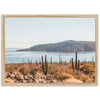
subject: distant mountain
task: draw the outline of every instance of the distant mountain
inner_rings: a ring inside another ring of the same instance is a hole
[[[68,40],[66,41],[55,43],[48,44],[36,45],[26,49],[19,49],[16,51],[41,51],[56,52],[69,52],[84,51],[95,51],[95,42],[91,41],[80,41]]]
[[[12,48],[8,47],[10,48],[5,48],[5,51],[15,51],[22,48]]]

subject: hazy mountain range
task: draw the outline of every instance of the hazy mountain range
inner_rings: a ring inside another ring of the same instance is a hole
[[[84,51],[95,51],[95,42],[91,41],[80,41],[68,40],[66,41],[55,43],[46,44],[36,45],[29,48],[23,49],[19,49],[16,51],[41,51],[56,52],[69,52]]]

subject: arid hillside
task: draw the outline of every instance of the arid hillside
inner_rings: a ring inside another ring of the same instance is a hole
[[[56,52],[69,52],[84,51],[95,51],[95,42],[91,41],[80,41],[66,40],[68,41],[59,42],[59,43],[45,44],[33,46],[29,48],[25,49],[20,49],[16,51],[41,51]]]

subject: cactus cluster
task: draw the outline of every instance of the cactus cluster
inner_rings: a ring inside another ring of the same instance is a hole
[[[47,75],[48,71],[48,66],[47,55],[45,55],[45,59],[43,59],[43,56],[41,56],[42,60],[42,62],[39,61],[42,65],[41,64],[42,68],[43,74]],[[77,60],[77,52],[76,50],[75,57],[75,66],[74,63],[73,57],[71,60],[72,66],[73,71],[74,70],[78,70],[79,72],[80,68],[80,60]],[[59,64],[63,63],[63,61],[61,57],[59,55]],[[52,56],[50,59],[51,65],[52,63]],[[36,65],[38,65],[37,59],[36,61]],[[65,66],[66,64],[66,59],[65,61]]]
[[[42,55],[42,70],[45,75],[47,75],[48,70],[48,66],[47,55],[45,55],[45,62],[44,64],[43,57]]]

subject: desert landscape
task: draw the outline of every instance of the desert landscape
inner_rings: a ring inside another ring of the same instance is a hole
[[[78,18],[74,17],[70,18],[64,17],[59,18],[47,17],[49,18],[41,17],[36,18],[32,17],[34,18],[7,18],[6,22],[5,39],[5,64],[4,69],[5,83],[32,83],[37,85],[38,84],[57,84],[78,83],[82,85],[85,83],[94,83],[96,82],[96,78],[97,73],[95,65],[96,60],[95,57],[96,50],[95,46],[95,18]]]
[[[41,56],[41,62],[31,63],[32,62],[26,63],[10,64],[5,64],[5,82],[8,83],[45,83],[43,84],[48,83],[81,83],[79,84],[84,83],[94,83],[95,81],[95,62],[80,62],[80,60],[77,60],[77,53],[76,51],[75,62],[73,62],[73,57],[69,63],[67,62],[62,62],[64,61],[60,58],[58,63],[54,62],[52,62],[52,58],[51,57],[51,62],[48,63],[47,59],[47,55],[44,56],[46,57]]]

